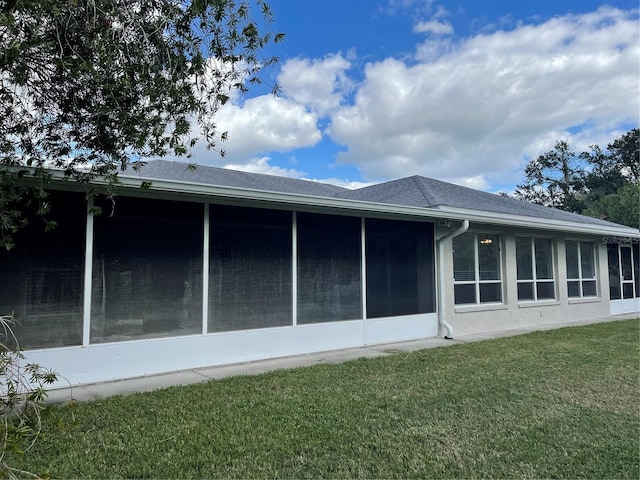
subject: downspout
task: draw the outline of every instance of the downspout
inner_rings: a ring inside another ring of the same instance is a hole
[[[444,260],[443,241],[456,237],[466,232],[469,227],[469,220],[464,220],[461,227],[438,238],[436,242],[438,254],[438,275],[439,279],[438,292],[439,299],[438,304],[438,324],[446,331],[444,338],[447,339],[452,339],[453,331],[452,327],[445,319],[445,304],[444,281]]]

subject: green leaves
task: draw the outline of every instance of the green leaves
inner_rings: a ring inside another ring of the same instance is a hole
[[[236,0],[150,0],[143,2],[100,0],[85,2],[62,0],[0,0],[0,50],[0,172],[11,166],[52,167],[64,169],[67,180],[86,182],[97,175],[107,175],[127,168],[133,159],[168,155],[187,156],[198,140],[203,139],[213,150],[222,138],[212,120],[218,109],[232,97],[232,90],[247,91],[247,84],[262,84],[261,69],[276,62],[278,58],[261,55],[270,44],[282,42],[284,34],[272,32],[273,12],[263,0],[240,1]],[[17,196],[0,207],[14,209],[0,214],[1,237],[6,239],[21,217],[15,208]],[[40,188],[48,183],[42,174]],[[31,170],[23,170],[23,174],[33,175]]]
[[[45,387],[57,381],[57,374],[33,363],[22,364],[25,357],[20,351],[20,347],[12,329],[15,322],[12,316],[0,316],[0,406],[1,410],[0,415],[0,476],[11,478],[16,478],[16,471],[7,462],[7,454],[14,454],[23,455],[33,448],[41,433],[43,424],[43,417],[48,411],[44,404],[46,393]],[[17,471],[19,473],[35,477],[27,472]]]
[[[566,141],[558,141],[553,149],[530,161],[525,168],[525,181],[517,186],[515,197],[530,202],[596,217],[637,228],[639,224],[637,195],[640,187],[640,130],[634,128],[609,144],[606,151],[594,144],[589,152],[577,153]]]

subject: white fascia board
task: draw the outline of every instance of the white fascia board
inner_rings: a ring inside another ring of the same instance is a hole
[[[151,178],[137,179],[129,177],[119,177],[117,188],[135,189],[139,190],[142,182],[150,182],[151,186],[145,191],[151,191],[160,194],[193,196],[202,200],[221,199],[227,199],[233,201],[246,200],[290,207],[300,206],[358,212],[382,213],[436,219],[442,217],[437,210],[425,208],[369,202],[329,197],[257,190],[235,187],[228,187],[177,181],[172,181]],[[98,185],[107,183],[98,181],[93,183]]]
[[[414,217],[444,218],[509,226],[532,228],[590,234],[640,238],[640,231],[624,226],[610,226],[586,223],[572,222],[536,217],[497,213],[443,206],[436,208],[415,207],[336,198],[253,190],[249,189],[215,186],[182,182],[151,179],[152,184],[151,189],[168,192],[183,193],[192,193],[201,195],[260,201],[290,205],[298,205],[364,212],[406,215]]]
[[[182,195],[207,200],[214,198],[234,201],[241,200],[293,207],[298,206],[364,213],[400,215],[434,220],[442,218],[505,226],[519,227],[595,235],[604,235],[629,238],[640,238],[640,231],[629,227],[613,225],[611,226],[549,219],[538,217],[489,212],[445,206],[431,208],[407,206],[329,197],[257,190],[235,187],[228,187],[180,181],[126,176],[118,176],[117,189],[140,190],[142,182],[151,182],[148,190],[157,194]],[[96,186],[106,185],[106,180],[94,179],[91,183]]]
[[[317,209],[324,210],[328,209],[360,215],[364,213],[410,216],[414,219],[424,218],[433,221],[441,217],[436,209],[377,203],[329,197],[258,190],[236,187],[229,187],[172,180],[118,176],[118,181],[115,185],[116,195],[120,193],[135,196],[146,196],[150,193],[157,198],[171,199],[177,197],[205,203],[216,201],[220,201],[231,204],[244,204],[265,203],[274,208],[290,208],[301,207],[312,210]],[[77,183],[59,176],[54,175],[54,182],[48,186],[53,189],[76,191],[83,191],[87,190],[87,185]],[[104,187],[108,184],[103,178],[95,178],[88,184],[100,191],[100,187]],[[152,184],[147,188],[141,189],[142,182]]]
[[[453,220],[469,220],[472,222],[478,222],[506,226],[520,227],[596,235],[603,235],[633,238],[640,238],[640,231],[627,226],[611,224],[612,226],[587,223],[574,222],[538,217],[489,212],[485,212],[454,207],[441,206],[438,210],[441,216]]]

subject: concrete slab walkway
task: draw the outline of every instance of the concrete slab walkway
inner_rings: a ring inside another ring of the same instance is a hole
[[[522,328],[489,331],[457,336],[451,340],[439,338],[428,338],[397,343],[366,346],[341,350],[323,352],[244,363],[193,369],[148,376],[55,389],[48,392],[47,403],[62,403],[72,401],[88,401],[115,395],[121,395],[155,390],[172,386],[192,384],[239,375],[254,375],[270,371],[315,365],[340,363],[359,358],[370,358],[390,355],[399,352],[408,352],[523,334],[566,327],[621,320],[629,318],[637,318],[639,314],[633,314],[590,320],[584,320]]]

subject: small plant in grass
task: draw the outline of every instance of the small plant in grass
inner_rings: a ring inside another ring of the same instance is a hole
[[[0,478],[16,478],[17,474],[37,477],[37,475],[13,468],[6,462],[8,454],[24,454],[31,449],[39,438],[42,428],[43,415],[47,409],[44,403],[46,396],[45,385],[51,384],[57,380],[56,374],[33,363],[25,363],[25,357],[21,351],[18,341],[13,331],[15,321],[12,315],[0,316],[0,396],[2,403],[0,414],[1,421],[0,444]]]

